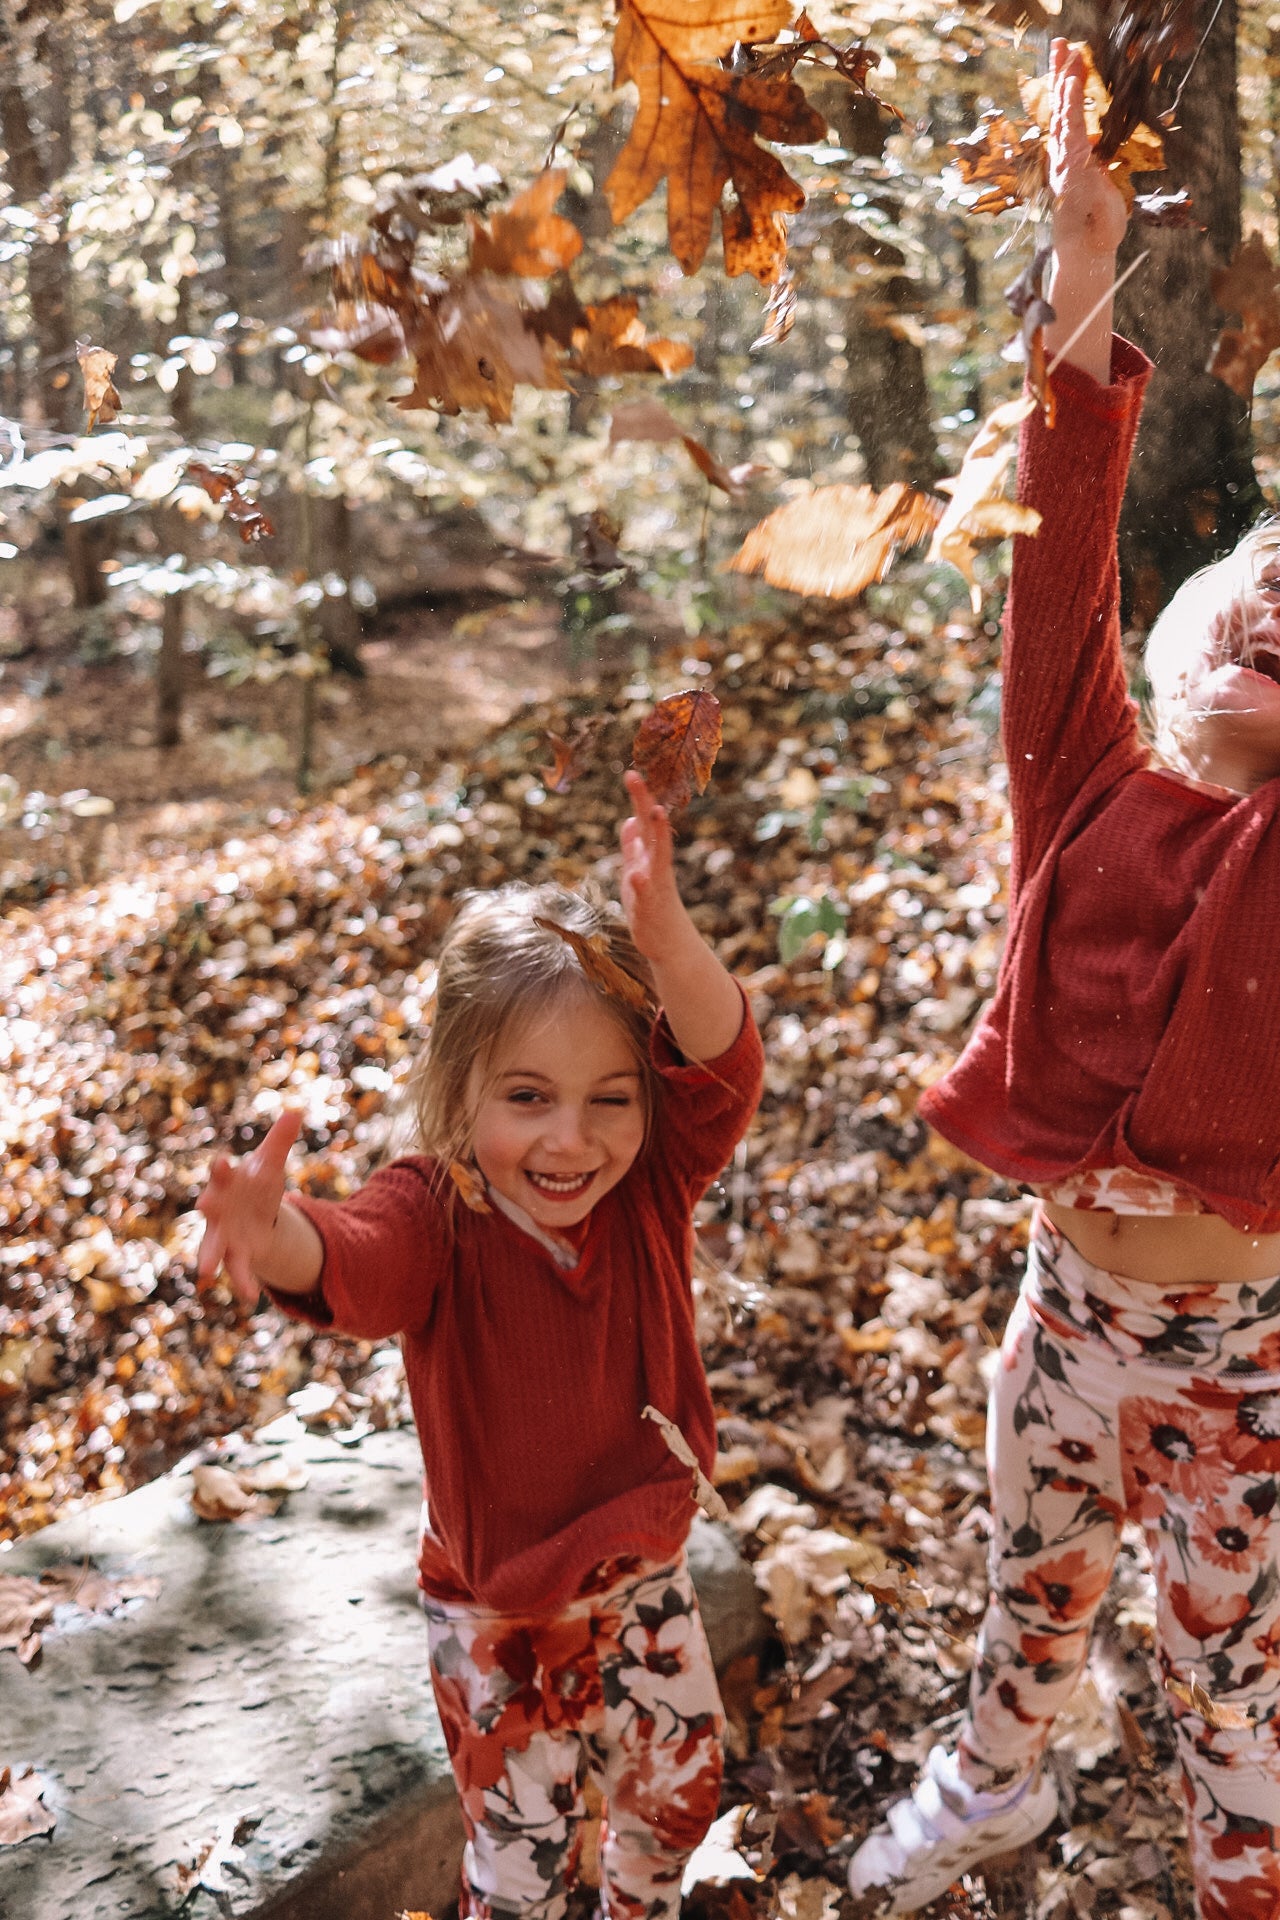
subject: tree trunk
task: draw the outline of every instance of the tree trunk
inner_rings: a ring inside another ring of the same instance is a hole
[[[156,672],[156,723],[155,742],[158,748],[167,749],[180,744],[182,710],[185,692],[186,666],[184,646],[186,627],[186,592],[180,591],[166,594],[163,604],[160,648]]]
[[[1263,502],[1252,465],[1248,402],[1205,371],[1222,318],[1209,290],[1212,270],[1228,261],[1241,238],[1241,161],[1237,101],[1237,0],[1224,0],[1179,101],[1176,129],[1164,135],[1168,171],[1150,180],[1162,192],[1185,186],[1192,197],[1196,225],[1183,229],[1133,225],[1121,252],[1121,270],[1142,251],[1149,256],[1117,295],[1117,327],[1155,362],[1121,520],[1120,551],[1126,610],[1133,620],[1146,626],[1185,578],[1229,549],[1256,516]]]

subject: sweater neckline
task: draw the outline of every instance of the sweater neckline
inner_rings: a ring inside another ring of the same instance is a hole
[[[598,1224],[601,1208],[607,1195],[592,1209],[587,1221],[587,1231],[579,1247],[574,1247],[569,1241],[542,1228],[522,1209],[486,1184],[487,1195],[497,1214],[524,1239],[532,1241],[548,1258],[558,1277],[576,1294],[584,1291],[587,1267],[598,1235]]]

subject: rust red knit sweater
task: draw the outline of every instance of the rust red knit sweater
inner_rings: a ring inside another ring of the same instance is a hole
[[[1008,938],[996,992],[956,1065],[923,1097],[920,1111],[946,1137],[997,1173],[1042,1186],[1081,1169],[1119,1165],[1175,1180],[1240,1230],[1280,1231],[1280,780],[1235,801],[1150,768],[1126,685],[1119,640],[1116,527],[1149,364],[1135,348],[1117,339],[1108,388],[1066,364],[1054,375],[1058,425],[1048,430],[1037,413],[1024,426],[1018,496],[1044,515],[1038,535],[1016,539],[1004,652],[1003,730],[1013,821]]]
[[[663,1022],[654,1032],[653,1052],[662,1087],[650,1141],[624,1178],[593,1208],[578,1263],[566,1272],[546,1248],[497,1210],[483,1215],[446,1201],[433,1160],[407,1157],[376,1173],[359,1193],[340,1203],[295,1198],[325,1242],[320,1289],[305,1300],[274,1294],[286,1312],[366,1339],[402,1334],[409,1390],[424,1457],[431,1532],[423,1541],[418,1578],[426,1593],[505,1611],[551,1611],[574,1594],[591,1568],[616,1554],[665,1559],[680,1551],[693,1516],[690,1469],[678,1463],[641,1409],[651,1403],[680,1427],[706,1471],[716,1454],[714,1417],[695,1335],[691,1282],[694,1207],[745,1131],[760,1093],[763,1049],[745,1006],[742,1031],[729,1053],[704,1066],[684,1065]]]

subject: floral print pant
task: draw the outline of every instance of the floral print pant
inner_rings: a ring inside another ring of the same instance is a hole
[[[466,1605],[426,1600],[432,1680],[467,1827],[460,1914],[482,1920],[518,1915],[534,1920],[558,1920],[576,1883],[584,1812],[582,1782],[593,1774],[606,1801],[600,1851],[601,1899],[608,1920],[675,1920],[685,1863],[717,1814],[722,1773],[722,1712],[715,1673],[688,1571],[683,1562],[658,1568],[633,1560],[607,1563],[573,1602],[554,1616],[519,1617],[487,1613]]]
[[[1026,1281],[1002,1348],[988,1436],[994,1526],[991,1591],[960,1749],[961,1773],[976,1787],[1000,1786],[1030,1773],[1085,1663],[1092,1620],[1109,1581],[1125,1517],[1141,1523],[1151,1550],[1157,1595],[1157,1657],[1174,1712],[1190,1822],[1193,1864],[1203,1920],[1276,1920],[1280,1913],[1280,1278],[1253,1285],[1188,1285],[1169,1293],[1093,1268],[1041,1217],[1035,1230]]]

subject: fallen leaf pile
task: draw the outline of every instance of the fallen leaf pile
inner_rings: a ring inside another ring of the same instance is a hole
[[[1,1121],[9,1173],[0,1203],[0,1530],[26,1534],[89,1496],[123,1492],[217,1433],[262,1426],[304,1387],[294,1411],[350,1435],[406,1417],[396,1352],[336,1340],[195,1292],[193,1207],[214,1148],[253,1146],[285,1102],[304,1111],[298,1183],[317,1196],[350,1193],[386,1146],[389,1117],[428,1016],[435,954],[457,892],[513,879],[616,882],[621,780],[639,724],[667,692],[715,692],[724,735],[709,783],[677,819],[679,877],[696,922],[751,990],[767,1047],[760,1119],[702,1208],[699,1320],[719,1427],[714,1478],[777,1630],[769,1649],[726,1675],[730,1804],[748,1805],[773,1836],[749,1878],[693,1890],[701,1920],[827,1915],[844,1854],[961,1711],[985,1589],[984,1408],[994,1349],[1017,1287],[1028,1216],[1023,1198],[927,1133],[915,1114],[919,1096],[953,1057],[994,977],[1002,928],[1003,798],[992,746],[994,639],[967,620],[907,636],[856,609],[801,604],[788,623],[733,625],[622,683],[531,707],[451,767],[383,760],[307,809],[251,822],[211,845],[152,838],[91,885],[9,905],[0,970],[8,1096]],[[1149,1588],[1127,1545],[1093,1664],[1053,1763],[1074,1803],[1067,1832],[1026,1852],[1030,1892],[973,1881],[967,1911],[1187,1919],[1191,1912],[1167,1707],[1144,1661],[1153,1634]],[[543,779],[547,735],[569,742],[596,719],[588,762],[564,793]]]

